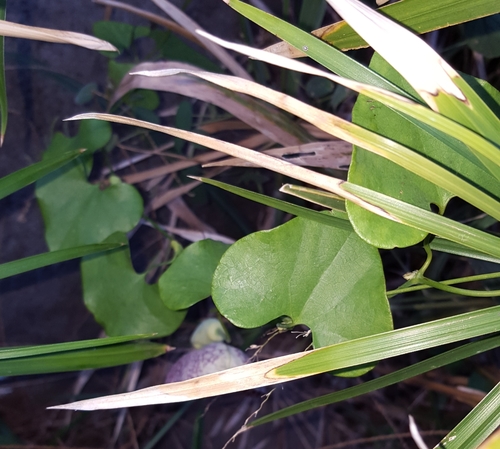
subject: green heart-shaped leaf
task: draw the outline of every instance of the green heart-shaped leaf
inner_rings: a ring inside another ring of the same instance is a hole
[[[388,301],[385,294],[385,284],[380,257],[377,250],[362,240],[352,231],[345,231],[300,218],[296,218],[270,231],[263,231],[252,234],[236,242],[224,253],[214,275],[212,290],[212,297],[219,311],[235,325],[246,328],[258,327],[281,316],[289,316],[293,325],[304,324],[311,329],[315,348],[393,329]]]
[[[463,143],[426,125],[417,126],[411,121],[380,103],[360,95],[353,110],[353,122],[404,145],[437,162],[488,191],[495,192],[497,184],[495,180]],[[353,155],[348,177],[349,181],[388,195],[425,209],[431,210],[431,205],[435,205],[442,214],[451,196],[450,193],[384,158],[354,146]],[[426,234],[421,231],[387,220],[349,202],[346,208],[353,226],[360,236],[372,245],[382,248],[403,247],[412,245],[422,240]],[[401,76],[379,56],[375,54],[370,65],[371,68],[411,94],[417,95]]]
[[[211,285],[214,272],[221,257],[230,245],[208,239],[193,243],[189,246],[177,257],[169,268],[159,279],[159,287],[161,296],[166,306],[173,310],[178,310],[185,309],[211,295]]]
[[[165,306],[160,297],[158,285],[147,284],[144,279],[145,275],[136,273],[133,268],[130,257],[129,248],[125,246],[102,255],[92,256],[82,259],[81,268],[84,300],[87,307],[93,314],[95,318],[104,328],[107,335],[113,336],[155,332],[161,335],[169,335],[177,329],[184,319],[185,312],[172,311]],[[126,236],[120,232],[109,237],[105,242],[127,242]]]
[[[36,193],[46,227],[45,238],[51,251],[67,248],[86,245],[100,242],[116,231],[128,232],[137,224],[142,214],[143,208],[142,198],[134,187],[123,183],[116,177],[112,177],[101,185],[92,185],[86,180],[92,164],[91,157],[83,157],[48,175],[36,183]],[[111,136],[111,130],[108,123],[100,121],[85,121],[81,123],[78,135],[72,139],[56,133],[43,158],[51,157],[64,152],[80,148],[87,148],[91,152],[105,145]]]

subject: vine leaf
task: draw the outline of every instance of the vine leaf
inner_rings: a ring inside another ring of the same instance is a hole
[[[81,267],[84,301],[87,308],[91,311],[95,318],[105,329],[107,335],[114,336],[154,332],[160,336],[172,334],[181,324],[185,316],[185,312],[179,312],[168,309],[161,300],[157,284],[150,285],[145,282],[145,274],[137,274],[132,265],[128,245],[101,255],[87,257],[82,260]],[[105,241],[109,243],[116,242],[127,244],[127,239],[124,233],[115,233]]]
[[[292,325],[304,324],[312,330],[313,343],[316,348],[393,329],[388,301],[385,294],[385,285],[380,258],[377,249],[364,242],[352,231],[340,230],[298,217],[270,231],[257,232],[241,239],[230,247],[222,257],[214,275],[212,290],[212,297],[219,311],[235,325],[245,328],[257,327],[283,316],[289,317]]]
[[[186,309],[198,302],[210,296],[212,279],[214,272],[221,257],[230,245],[209,239],[205,239],[192,244],[182,251],[165,273],[160,277],[159,282],[160,295],[166,306],[173,310],[179,310]]]

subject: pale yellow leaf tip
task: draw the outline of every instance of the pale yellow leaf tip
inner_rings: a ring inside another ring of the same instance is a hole
[[[434,98],[441,92],[455,97],[461,101],[466,101],[464,94],[454,82],[452,78],[459,78],[458,73],[450,66],[429,46],[420,38],[401,26],[357,0],[326,0],[360,36],[407,80],[411,84],[433,109],[437,109]]]

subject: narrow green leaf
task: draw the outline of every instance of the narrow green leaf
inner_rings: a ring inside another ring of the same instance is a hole
[[[394,217],[401,223],[444,238],[473,249],[496,257],[500,257],[500,238],[482,231],[480,231],[450,219],[423,209],[357,185],[345,182],[343,185],[343,189],[353,194],[373,205],[377,206]]]
[[[350,223],[345,219],[339,218],[326,213],[322,213],[278,199],[257,193],[218,181],[206,178],[202,178],[192,177],[192,178],[217,187],[256,202],[291,214],[300,217],[338,228],[344,230],[352,230]]]
[[[347,220],[349,219],[345,211],[345,200],[338,196],[331,193],[315,189],[289,184],[285,184],[280,189],[281,192],[289,194],[321,206],[329,208],[339,217]],[[339,212],[344,212],[344,214],[340,216]]]
[[[107,251],[122,246],[120,243],[106,243],[102,244],[96,244],[79,247],[70,248],[46,253],[21,259],[6,263],[0,265],[0,279],[2,279],[45,266],[62,262],[73,259],[82,257],[96,253]]]
[[[376,73],[346,55],[339,50],[320,40],[314,36],[290,24],[285,21],[273,16],[239,0],[225,0],[228,5],[245,17],[257,24],[271,33],[286,41],[296,48],[304,52],[312,59],[316,61],[326,68],[344,77],[386,89],[404,96],[409,95]]]
[[[470,0],[440,0],[438,9],[434,0],[405,0],[381,7],[378,11],[402,24],[407,28],[419,34],[466,22],[500,12],[500,7],[497,0],[474,0],[474,5],[472,9]],[[368,45],[346,22],[342,21],[323,28],[313,33],[322,39],[340,49],[345,50],[367,47]]]
[[[6,89],[5,68],[4,48],[5,40],[4,36],[1,36],[0,39],[0,148],[3,144],[6,131],[8,118],[8,105]],[[6,0],[0,0],[0,20],[6,20]]]
[[[267,373],[266,377],[285,379],[291,377],[316,374],[368,363],[408,353],[489,334],[500,331],[500,305],[485,309],[396,330],[341,343],[321,349],[279,367]]]
[[[430,249],[456,255],[495,263],[500,264],[500,257],[494,257],[490,255],[467,247],[458,243],[447,240],[440,238],[435,238],[430,245]]]
[[[40,179],[49,173],[63,166],[83,153],[83,150],[79,150],[75,151],[69,151],[55,157],[48,158],[40,162],[31,165],[15,172],[0,179],[0,199],[1,199],[18,190]]]
[[[498,383],[470,413],[434,448],[454,449],[471,448],[477,448],[500,424],[500,383]]]
[[[85,340],[72,342],[43,345],[5,348],[0,349],[0,360],[43,355],[70,351],[114,345],[136,340],[151,338],[157,335],[154,333],[150,333],[146,334],[141,334],[113,337]]]
[[[33,374],[51,373],[103,368],[126,364],[155,357],[164,354],[168,348],[166,345],[146,342],[141,343],[121,344],[96,348],[71,351],[52,354],[17,358],[0,361],[0,376],[28,375]]]
[[[205,239],[194,243],[185,248],[163,275],[159,279],[158,283],[160,295],[163,301],[168,308],[172,310],[180,310],[189,308],[192,305],[208,297],[211,293],[212,277],[221,257],[230,245],[209,239]]]
[[[443,353],[381,377],[353,387],[305,401],[285,408],[257,419],[249,424],[250,427],[255,427],[269,422],[313,409],[319,407],[339,402],[366,394],[422,374],[441,367],[478,354],[495,348],[500,346],[500,337],[493,337],[491,338],[467,344],[455,349]]]

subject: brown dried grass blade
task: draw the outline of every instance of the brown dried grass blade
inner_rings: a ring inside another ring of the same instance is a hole
[[[281,111],[262,102],[241,93],[236,93],[187,74],[183,74],[173,77],[151,77],[135,75],[126,75],[122,80],[111,101],[111,105],[132,89],[146,89],[176,93],[211,103],[224,109],[253,128],[259,131],[273,141],[285,146],[298,145],[311,140],[307,133]],[[198,71],[199,69],[191,65],[178,62],[151,62],[139,64],[133,68],[131,72],[153,71],[175,69],[183,69],[187,71]]]
[[[55,43],[70,44],[93,50],[104,51],[118,51],[114,46],[107,42],[92,36],[87,35],[80,33],[28,26],[1,20],[0,23],[0,35],[11,37],[22,38],[42,41]]]

